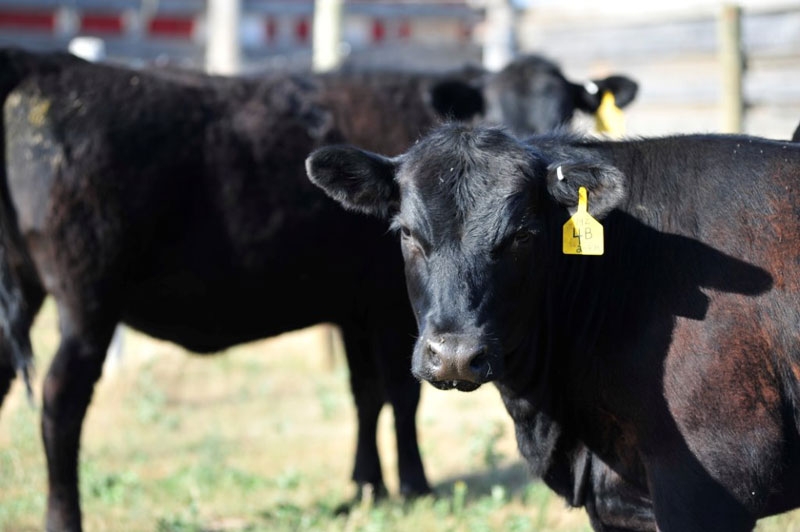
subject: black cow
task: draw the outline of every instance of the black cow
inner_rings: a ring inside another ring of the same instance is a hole
[[[751,530],[758,518],[800,506],[800,302],[800,243],[796,229],[800,224],[800,146],[745,136],[696,135],[609,143],[561,135],[534,137],[524,144],[499,130],[451,125],[441,128],[399,157],[387,158],[348,147],[322,148],[306,161],[311,179],[349,208],[389,218],[401,235],[408,290],[420,329],[412,364],[413,374],[443,389],[471,390],[494,380],[515,423],[520,450],[536,469],[547,468],[550,457],[568,452],[567,463],[582,466],[574,452],[586,447],[601,476],[588,474],[596,529],[657,529],[666,531]],[[588,212],[604,226],[605,251],[601,256],[565,254],[562,248],[587,250],[599,232],[564,225],[580,209],[581,188],[588,192]],[[565,476],[544,479],[563,494]],[[544,439],[554,439],[553,454],[541,456]],[[623,491],[602,492],[615,482]]]
[[[26,374],[31,361],[28,329],[47,292],[56,299],[61,327],[61,342],[44,384],[43,435],[49,469],[48,530],[80,529],[77,463],[81,424],[112,332],[118,321],[199,352],[214,352],[234,344],[322,322],[335,322],[342,327],[359,424],[353,479],[384,491],[375,438],[377,416],[387,399],[394,407],[401,491],[409,495],[429,492],[418,451],[414,418],[420,386],[408,371],[414,325],[402,279],[402,262],[393,236],[387,235],[382,223],[343,211],[304,178],[302,164],[307,153],[322,144],[346,140],[398,154],[444,113],[466,119],[491,107],[482,96],[492,84],[486,75],[467,70],[460,76],[404,74],[347,74],[316,77],[273,75],[250,81],[171,71],[136,71],[87,63],[64,54],[33,55],[17,49],[0,52],[0,97],[4,102],[4,155],[0,194],[0,302],[3,345],[0,354],[0,398],[6,393],[17,370]],[[614,80],[597,82],[613,90]]]

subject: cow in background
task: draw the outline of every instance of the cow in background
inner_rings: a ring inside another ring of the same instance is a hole
[[[16,49],[0,52],[0,96],[4,102],[2,185],[0,189],[0,304],[3,344],[0,353],[0,394],[5,395],[16,371],[26,376],[32,363],[28,331],[46,293],[55,298],[62,338],[43,385],[42,430],[48,465],[47,530],[79,530],[81,526],[77,471],[81,426],[115,326],[122,322],[149,335],[174,342],[199,353],[216,352],[232,345],[323,322],[337,323],[342,329],[358,417],[358,436],[353,477],[359,486],[370,485],[380,494],[384,489],[375,436],[378,414],[387,400],[394,407],[401,492],[411,495],[429,492],[417,446],[415,416],[420,386],[408,370],[413,344],[414,319],[408,304],[397,243],[379,221],[343,211],[302,175],[305,154],[330,142],[354,142],[389,153],[399,153],[445,115],[471,120],[493,109],[491,77],[470,71],[467,80],[440,75],[335,74],[324,76],[267,75],[253,80],[221,78],[171,71],[137,71],[105,65],[93,65],[64,54],[33,55]],[[562,96],[549,82],[516,89]],[[531,131],[561,124],[555,119],[546,126],[530,123]],[[569,83],[567,99],[579,92]]]
[[[348,71],[325,74],[317,78],[326,88],[326,99],[336,118],[336,123],[350,130],[357,131],[363,128],[379,131],[392,129],[392,124],[399,120],[406,120],[406,114],[393,116],[384,111],[362,115],[351,111],[357,110],[360,101],[378,99],[376,107],[385,106],[386,111],[399,104],[407,104],[411,114],[410,124],[424,124],[424,128],[413,128],[425,131],[443,117],[462,121],[501,125],[518,137],[549,132],[569,125],[576,112],[595,114],[600,107],[604,96],[611,95],[618,109],[625,108],[636,98],[639,85],[627,76],[619,75],[578,83],[568,80],[554,62],[537,55],[523,55],[495,74],[473,66],[442,74],[418,74],[375,70],[365,71]],[[382,153],[388,153],[371,145],[363,148]],[[425,107],[415,100],[418,94],[423,96]],[[426,119],[416,115],[423,109]],[[417,140],[415,136],[406,140],[409,144]]]

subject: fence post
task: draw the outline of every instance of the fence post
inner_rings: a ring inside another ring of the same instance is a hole
[[[721,70],[721,84],[722,92],[720,100],[722,115],[722,132],[729,133],[743,133],[743,117],[744,109],[742,80],[744,62],[741,38],[741,9],[738,5],[724,4],[721,9],[719,17],[719,58]]]
[[[241,48],[239,32],[241,14],[240,7],[240,0],[208,0],[207,9],[207,21],[208,35],[206,53],[206,71],[213,74],[234,75],[241,71]]]
[[[342,60],[342,56],[340,44],[341,40],[342,12],[342,0],[315,0],[314,7],[312,41],[313,48],[312,69],[316,72],[324,72],[333,70],[339,67]]]

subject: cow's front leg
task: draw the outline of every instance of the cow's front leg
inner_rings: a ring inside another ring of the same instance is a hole
[[[590,453],[591,465],[589,479],[585,500],[585,508],[590,519],[593,529],[598,532],[652,532],[656,530],[656,525],[652,501],[648,493],[643,489],[624,479],[616,472],[596,456]]]
[[[81,531],[81,517],[78,486],[78,460],[81,429],[85,414],[92,395],[94,386],[101,374],[105,352],[114,326],[98,329],[94,328],[87,333],[79,336],[62,314],[62,337],[60,345],[50,367],[43,386],[42,436],[47,458],[49,487],[47,507],[46,527],[49,532]]]

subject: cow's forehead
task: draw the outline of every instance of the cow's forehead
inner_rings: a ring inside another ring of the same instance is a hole
[[[491,227],[504,222],[498,219],[506,216],[509,208],[514,206],[514,198],[525,196],[533,177],[535,156],[521,143],[501,130],[490,128],[473,129],[466,126],[449,126],[438,130],[421,141],[404,156],[398,175],[401,192],[401,215],[408,219],[449,227],[471,225],[479,221]]]
[[[403,158],[398,177],[401,187],[419,191],[424,194],[471,194],[496,192],[501,194],[509,192],[519,185],[522,174],[529,172],[533,159],[531,152],[520,142],[498,128],[486,128],[474,129],[467,126],[451,125],[439,129],[416,144]]]

